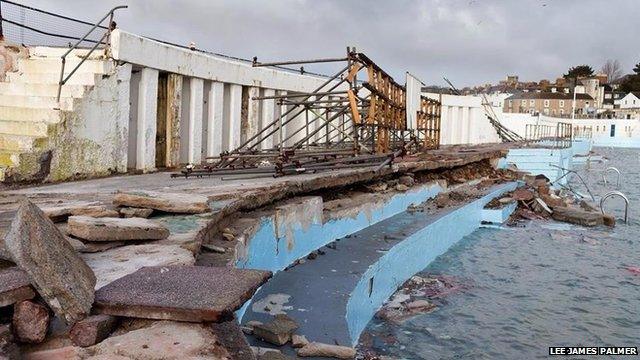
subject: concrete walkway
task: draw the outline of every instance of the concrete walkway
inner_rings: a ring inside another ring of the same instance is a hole
[[[505,183],[486,189],[482,197],[470,203],[433,212],[404,212],[399,214],[322,248],[323,254],[287,270],[278,273],[255,294],[242,319],[242,324],[254,320],[268,323],[276,313],[285,313],[296,320],[300,326],[296,333],[305,336],[311,341],[348,346],[355,345],[361,332],[375,312],[395,291],[408,278],[425,267],[459,240],[479,227],[482,219],[482,207],[492,199],[516,187],[516,183]],[[250,341],[255,346],[267,347],[272,346],[252,337]],[[284,348],[285,353],[294,354],[294,349]]]

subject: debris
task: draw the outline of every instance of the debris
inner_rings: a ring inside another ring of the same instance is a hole
[[[92,253],[101,252],[118,247],[126,245],[124,241],[93,242],[88,241],[82,244],[85,246],[79,250],[82,253]]]
[[[18,341],[25,343],[40,343],[45,340],[49,325],[50,317],[48,309],[44,306],[38,303],[28,300],[24,300],[14,305],[14,312],[12,322],[13,331]]]
[[[20,350],[14,342],[14,337],[11,328],[11,324],[4,324],[0,326],[0,359],[8,359],[6,360],[20,359],[21,357]]]
[[[415,183],[415,179],[411,176],[407,175],[404,175],[399,178],[399,183],[408,187],[412,187]]]
[[[226,253],[226,249],[223,247],[217,246],[210,244],[203,244],[202,247],[204,249],[211,252],[223,254],[224,253]]]
[[[542,199],[538,198],[535,198],[535,201],[533,206],[535,211],[539,213],[543,213],[548,216],[548,215],[553,214],[553,212]]]
[[[631,273],[635,275],[640,275],[640,267],[634,266],[628,266],[626,269]]]
[[[291,337],[291,343],[293,348],[300,348],[305,346],[310,343],[309,342],[305,336],[301,335],[293,334]]]
[[[298,324],[290,317],[284,314],[279,314],[274,316],[274,319],[270,322],[265,324],[255,325],[253,329],[254,336],[272,344],[281,346],[289,342],[294,331],[298,328]]]
[[[153,213],[153,209],[142,208],[124,207],[119,210],[119,213],[125,218],[138,217],[143,218],[147,218]]]
[[[534,199],[534,193],[531,191],[527,189],[523,188],[519,188],[514,191],[513,192],[511,196],[514,200],[519,201],[529,201]]]
[[[224,347],[220,345],[217,338],[210,327],[205,324],[197,324],[181,322],[163,321],[158,321],[147,327],[135,330],[116,336],[110,337],[88,349],[92,354],[103,356],[103,359],[119,359],[123,357],[129,359],[233,359]]]
[[[72,236],[91,241],[117,241],[140,240],[155,240],[164,239],[169,236],[169,230],[165,227],[151,220],[139,218],[130,218],[126,219],[118,218],[95,218],[84,216],[73,216],[68,219],[69,231]]]
[[[297,355],[303,357],[329,357],[341,359],[351,359],[355,358],[356,350],[350,347],[327,344],[320,343],[316,342],[312,342],[297,350]]]
[[[604,214],[602,215],[603,219],[603,224],[609,227],[615,227],[616,221],[615,217],[612,215],[608,214]]]
[[[217,343],[226,349],[230,354],[232,360],[256,360],[252,350],[249,345],[246,338],[243,334],[241,328],[238,324],[237,319],[233,318],[228,321],[210,324],[210,327],[217,339]]]
[[[61,348],[51,349],[46,349],[33,351],[29,353],[25,358],[29,360],[79,360],[87,358],[89,355],[87,354],[85,349],[79,347],[73,346],[66,346]],[[107,359],[99,357],[93,357],[93,356],[89,359],[94,360],[128,360],[128,358],[119,357],[115,357]]]
[[[264,352],[264,354],[259,357],[259,360],[290,360],[291,358],[283,354],[279,351],[271,350]]]
[[[86,347],[94,345],[100,342],[109,336],[113,331],[117,325],[118,322],[116,317],[105,315],[92,315],[74,324],[69,333],[69,337],[76,346]]]
[[[118,206],[123,206],[152,209],[170,213],[197,214],[211,211],[208,205],[208,199],[204,196],[194,194],[164,193],[140,190],[125,192],[119,192],[115,194],[113,203]]]
[[[145,267],[133,273],[123,277],[103,287],[96,292],[95,311],[99,313],[120,316],[195,322],[210,321],[216,322],[223,321],[244,304],[262,284],[271,277],[271,272],[265,271],[239,269],[223,267],[185,266],[157,266],[155,267]]]
[[[235,240],[235,235],[231,233],[225,232],[222,233],[223,238],[227,241],[231,241]]]
[[[29,278],[25,272],[15,267],[11,268],[0,270],[0,307],[11,305],[20,301],[35,298],[35,293],[30,284]]]
[[[388,188],[388,184],[384,182],[379,182],[371,185],[367,185],[366,187],[369,191],[374,192],[383,192],[387,190]]]
[[[435,305],[426,300],[425,300],[419,299],[421,300],[415,300],[410,302],[406,304],[407,309],[411,310],[409,311],[424,312],[435,308]]]
[[[74,249],[75,250],[79,252],[84,252],[87,250],[87,246],[81,241],[77,239],[68,236],[64,236],[67,241]]]
[[[193,253],[176,245],[168,245],[146,244],[144,245],[134,245],[124,246],[96,253],[89,253],[81,254],[81,256],[96,274],[97,279],[95,288],[98,289],[118,279],[134,272],[143,267],[150,266],[183,265],[192,265],[196,262]]]
[[[27,273],[32,284],[38,293],[54,312],[58,316],[68,323],[72,323],[85,317],[90,311],[94,298],[94,290],[96,278],[92,271],[79,256],[56,227],[36,205],[25,199],[21,204],[11,224],[11,228],[5,239],[5,245],[7,250],[16,264]]]
[[[601,214],[596,213],[592,212],[588,212],[576,207],[556,207],[553,212],[552,216],[554,220],[566,222],[579,225],[591,227],[599,225],[603,223],[603,218]]]
[[[449,205],[450,201],[450,193],[448,192],[440,192],[435,198],[435,203],[438,208],[443,208]]]
[[[395,189],[396,191],[405,192],[409,190],[409,187],[407,185],[401,184],[397,184],[395,187]]]

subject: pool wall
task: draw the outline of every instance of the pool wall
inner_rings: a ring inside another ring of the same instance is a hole
[[[420,230],[412,234],[391,249],[368,268],[350,295],[347,305],[347,321],[352,344],[356,344],[360,335],[374,314],[391,295],[409,278],[426,267],[438,256],[445,253],[448,249],[461,239],[479,228],[483,219],[483,208],[488,202],[504,193],[515,189],[519,183],[511,182],[500,186],[495,190],[477,200],[444,215]]]
[[[543,174],[553,182],[563,175],[563,171],[552,165],[571,169],[574,152],[573,147],[569,148],[561,149],[533,148],[510,149],[507,156],[507,162],[516,165],[519,170],[527,171],[534,175]],[[568,179],[565,176],[559,183],[566,184]]]

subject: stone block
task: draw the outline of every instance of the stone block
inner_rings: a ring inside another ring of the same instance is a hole
[[[169,237],[169,230],[165,227],[151,220],[139,218],[95,218],[83,216],[73,216],[68,219],[68,232],[75,237],[91,241],[118,241],[141,240],[157,240]]]
[[[15,267],[11,268],[0,270],[0,307],[11,305],[19,301],[31,299],[35,297],[35,293],[31,285],[27,274],[23,271]]]
[[[598,213],[586,211],[576,207],[555,207],[552,216],[554,220],[590,227],[596,226],[603,223],[602,215]]]
[[[109,336],[113,331],[117,325],[118,322],[116,317],[105,315],[92,315],[74,324],[69,333],[69,337],[76,346],[86,347],[94,345],[100,342]]]
[[[62,318],[68,323],[72,323],[82,319],[89,313],[94,299],[94,290],[96,279],[92,271],[85,263],[53,223],[36,205],[25,199],[21,204],[11,224],[11,228],[5,239],[5,246],[12,259],[20,268],[26,272],[32,285],[58,317]]]
[[[256,324],[253,328],[253,335],[256,337],[272,344],[281,346],[289,342],[294,331],[298,328],[298,324],[293,319],[286,315],[282,314],[277,314],[273,320],[268,323],[262,324]]]
[[[14,305],[14,312],[12,320],[12,325],[14,333],[18,341],[25,343],[40,343],[45,340],[49,325],[50,317],[48,309],[42,305],[33,301],[25,300]]]
[[[297,355],[303,357],[328,357],[342,359],[351,359],[355,358],[356,350],[350,347],[319,343],[317,342],[313,342],[297,350]]]
[[[232,317],[234,311],[238,310],[271,275],[269,271],[248,270],[225,267],[179,266],[160,266],[156,267],[146,267],[119,279],[103,287],[96,292],[95,310],[99,313],[117,316],[197,322],[209,321],[216,322],[225,321]]]

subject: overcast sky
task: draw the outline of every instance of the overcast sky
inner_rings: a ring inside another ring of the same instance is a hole
[[[640,59],[640,0],[383,0],[104,0],[98,1],[76,0],[16,0],[29,5],[89,20],[97,20],[113,5],[128,4],[130,8],[117,14],[117,21],[121,29],[186,45],[193,40],[199,48],[246,58],[256,56],[263,61],[343,56],[346,46],[356,46],[403,84],[405,70],[416,75],[428,84],[444,84],[441,77],[446,76],[458,87],[500,81],[507,74],[518,74],[521,80],[555,79],[573,65],[586,63],[598,70],[607,58],[618,59],[627,74]],[[332,68],[319,68],[326,73]]]

